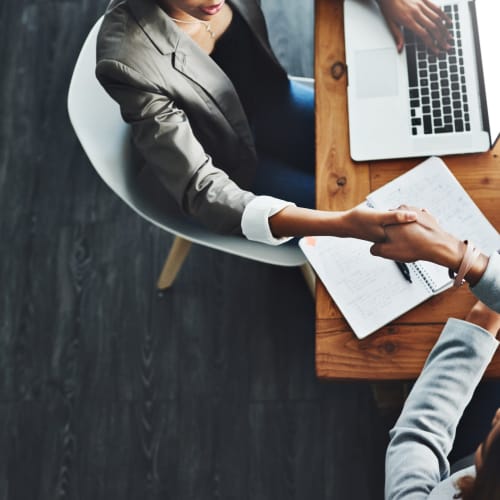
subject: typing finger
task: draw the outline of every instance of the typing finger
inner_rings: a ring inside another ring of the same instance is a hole
[[[450,34],[448,25],[443,22],[442,18],[436,14],[433,10],[427,7],[423,7],[422,12],[421,24],[427,29],[438,43],[439,46],[443,49],[448,49],[449,47],[447,43],[451,36]]]
[[[437,45],[440,49],[446,50],[450,48],[448,41],[450,37],[448,29],[441,21],[432,10],[428,10],[425,6],[418,16],[417,21],[429,34],[431,36],[433,45]]]
[[[437,23],[440,24],[442,36],[443,41],[447,42],[447,43],[454,39],[450,31],[453,24],[451,18],[438,6],[429,0],[423,0],[426,7],[427,7],[428,11],[432,11],[435,16],[437,16]]]
[[[449,16],[438,6],[432,2],[428,0],[424,0],[424,3],[428,9],[432,10],[437,16],[441,19],[442,23],[448,27],[451,27],[452,23],[452,22]]]
[[[433,38],[427,30],[419,23],[415,21],[409,28],[422,40],[426,47],[434,53],[439,55],[440,49],[436,45]]]

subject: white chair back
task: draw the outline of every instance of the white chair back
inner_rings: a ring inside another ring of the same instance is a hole
[[[130,128],[122,119],[118,105],[104,90],[95,76],[96,52],[96,39],[103,18],[100,18],[90,32],[82,48],[73,73],[68,95],[68,111],[73,128],[88,158],[104,182],[126,203],[141,216],[153,224],[167,231],[199,244],[254,260],[281,266],[299,266],[305,263],[306,259],[298,246],[290,244],[274,247],[249,241],[242,237],[218,235],[192,222],[166,194],[165,202],[159,206],[141,192],[135,180],[137,172],[132,160],[130,136]],[[311,86],[312,79],[298,79]]]

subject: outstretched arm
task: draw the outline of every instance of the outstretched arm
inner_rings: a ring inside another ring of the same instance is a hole
[[[290,206],[284,209],[269,219],[270,227],[275,237],[310,235],[327,235],[356,238],[375,242],[384,240],[386,236],[384,229],[386,225],[396,225],[409,223],[416,220],[417,215],[414,211],[403,209],[395,211],[381,211],[360,207],[356,207],[347,211],[337,212],[314,210]]]
[[[426,499],[435,486],[449,475],[449,467],[447,456],[450,451],[458,422],[499,343],[494,339],[500,327],[500,315],[490,310],[481,303],[477,303],[472,309],[465,321],[450,319],[429,356],[422,372],[409,395],[398,421],[390,434],[391,439],[386,456],[386,475],[385,498],[390,500],[403,499]]]

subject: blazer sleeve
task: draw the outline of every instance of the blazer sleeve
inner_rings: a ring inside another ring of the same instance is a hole
[[[393,500],[400,499],[410,500],[426,499],[438,483],[449,476],[449,464],[447,458],[453,442],[458,422],[498,345],[496,339],[485,330],[476,325],[457,319],[449,319],[439,339],[429,355],[422,372],[408,397],[398,421],[390,434],[390,441],[386,456],[386,471],[385,498]]]
[[[143,77],[139,72],[119,61],[103,59],[99,61],[96,68],[96,76],[107,92],[120,106],[123,119],[131,125],[134,144],[146,162],[153,170],[165,188],[187,214],[194,216],[204,225],[217,232],[224,233],[241,234],[241,218],[247,204],[255,198],[254,194],[242,189],[222,170],[216,167],[197,139],[183,110],[179,109],[171,98],[167,96],[156,86]]]

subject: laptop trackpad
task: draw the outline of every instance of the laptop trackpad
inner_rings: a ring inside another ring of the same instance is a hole
[[[388,48],[384,49],[377,49],[357,51],[355,54],[356,74],[356,93],[358,98],[390,97],[398,94],[397,67],[396,53],[394,48]]]

